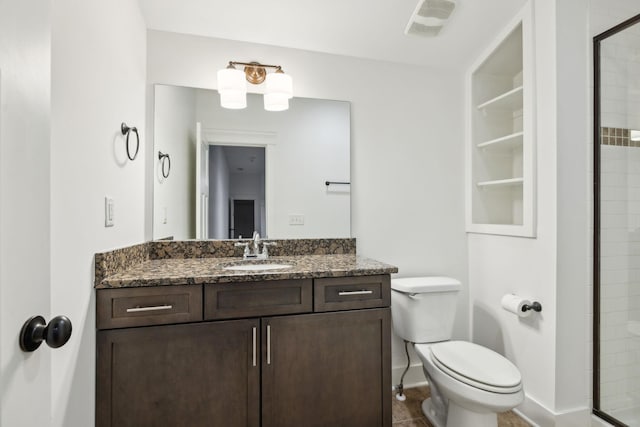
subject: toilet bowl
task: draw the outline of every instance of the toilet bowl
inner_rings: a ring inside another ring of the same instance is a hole
[[[431,397],[423,402],[422,409],[425,415],[435,427],[497,427],[497,413],[509,410],[521,403],[524,397],[521,375],[517,367],[503,356],[485,347],[466,341],[450,341],[455,311],[456,298],[461,285],[457,280],[444,277],[420,277],[392,280],[392,317],[395,332],[405,340],[414,343],[414,347],[422,362],[425,375],[430,386]]]
[[[524,397],[520,373],[512,363],[500,355],[486,348],[469,342],[459,341],[450,341],[436,344],[416,344],[414,347],[422,362],[425,373],[431,384],[437,384],[435,391],[446,404],[446,416],[434,408],[425,414],[436,427],[457,426],[497,427],[497,413],[509,410],[521,403]]]

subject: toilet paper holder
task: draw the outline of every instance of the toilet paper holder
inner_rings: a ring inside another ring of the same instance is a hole
[[[531,310],[535,311],[536,312],[541,312],[542,310],[542,306],[539,302],[535,301],[530,304],[526,304],[523,306],[522,307],[522,311],[525,312]]]

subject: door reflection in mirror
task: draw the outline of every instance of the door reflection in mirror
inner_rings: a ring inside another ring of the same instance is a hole
[[[256,230],[263,236],[267,236],[266,224],[265,193],[265,147],[211,145],[209,149],[209,203],[208,212],[209,232],[208,239],[228,239],[249,238]]]

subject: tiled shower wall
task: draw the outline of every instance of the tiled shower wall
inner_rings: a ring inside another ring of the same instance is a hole
[[[620,33],[610,37],[601,43],[601,124],[608,127],[626,129],[640,129],[640,25],[636,25],[626,29]]]
[[[640,25],[635,25],[603,41],[601,45],[601,126],[600,156],[601,174],[601,261],[600,265],[601,295],[600,303],[601,323],[601,385],[600,389],[601,409],[614,414],[621,410],[640,407],[640,141],[631,141],[631,129],[640,130]]]
[[[607,137],[603,136],[601,151],[601,298],[601,408],[610,411],[640,406],[640,147],[630,145],[629,137]]]

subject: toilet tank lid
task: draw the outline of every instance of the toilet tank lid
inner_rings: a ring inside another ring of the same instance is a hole
[[[397,278],[391,280],[391,288],[397,291],[407,293],[423,293],[436,292],[459,291],[461,287],[461,283],[456,279],[448,277],[436,276],[427,276],[423,277]]]

